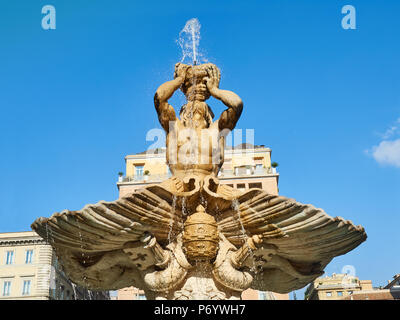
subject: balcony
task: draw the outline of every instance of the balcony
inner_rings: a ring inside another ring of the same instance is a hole
[[[173,175],[170,173],[166,174],[156,174],[133,176],[128,176],[122,177],[120,176],[118,183],[154,183],[161,182],[170,178]]]
[[[254,168],[256,167],[241,168],[237,167],[236,170],[221,170],[218,175],[218,178],[222,178],[229,179],[239,177],[255,177],[273,175],[273,176],[278,175],[274,168]],[[155,183],[159,183],[170,178],[172,175],[171,173],[165,174],[154,174],[146,175],[124,176],[120,176],[118,182],[119,183],[131,183],[138,184]]]
[[[235,170],[221,170],[218,175],[218,177],[223,178],[247,177],[257,176],[276,175],[277,175],[276,169],[274,168],[261,168],[249,166],[245,168],[241,167],[236,167]]]

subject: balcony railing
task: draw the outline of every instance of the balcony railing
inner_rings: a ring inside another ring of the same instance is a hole
[[[170,174],[157,174],[133,176],[126,176],[122,178],[122,181],[120,179],[119,182],[139,182],[145,183],[152,182],[158,182],[163,181],[171,177],[173,175],[169,173]]]
[[[273,168],[245,168],[247,169],[242,168],[238,168],[234,170],[223,170],[219,173],[218,177],[235,177],[254,176],[258,176],[275,174],[277,173],[275,169]]]
[[[254,168],[256,169],[236,170],[237,171],[231,170],[224,170],[220,171],[218,177],[221,178],[248,177],[255,176],[262,176],[267,175],[276,174],[276,170],[272,168]],[[135,176],[130,176],[120,177],[119,182],[149,183],[161,182],[171,177],[173,175],[170,173],[166,174],[155,174]]]

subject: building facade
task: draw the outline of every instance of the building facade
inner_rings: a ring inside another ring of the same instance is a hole
[[[372,284],[372,280],[361,280],[357,277],[346,274],[334,274],[330,277],[328,276],[316,278],[314,282],[310,284],[306,290],[305,295],[305,300],[339,300],[344,299],[351,296],[357,292],[373,290]]]
[[[267,148],[262,145],[256,146],[249,144],[242,144],[233,148],[226,147],[224,155],[224,163],[218,176],[220,183],[228,185],[234,188],[245,190],[251,188],[260,188],[271,194],[278,194],[278,185],[279,175],[271,164],[271,149]],[[125,176],[120,175],[117,185],[119,190],[119,198],[149,185],[159,183],[171,177],[171,173],[166,162],[166,147],[157,149],[131,155],[125,156],[126,172]],[[289,294],[278,294],[270,292],[261,292],[249,289],[242,293],[242,299],[247,300],[289,300]],[[144,292],[132,287],[118,290],[118,299],[129,300],[145,299]]]
[[[263,146],[255,146],[248,144],[243,144],[234,148],[226,148],[225,152],[224,163],[218,176],[221,184],[225,184],[238,189],[261,188],[272,194],[278,194],[278,183],[279,175],[271,165],[271,149]],[[120,197],[152,184],[160,183],[172,176],[166,161],[166,148],[157,149],[131,155],[125,156],[126,170],[126,175],[120,177],[117,183]]]
[[[134,287],[130,287],[122,289],[121,289],[117,291],[116,301],[117,300],[146,300],[146,297],[143,290],[140,290]]]
[[[282,294],[273,292],[265,291],[259,291],[252,289],[246,289],[242,294],[242,300],[289,300],[289,294]]]
[[[343,298],[343,300],[400,300],[400,274],[396,274],[393,278],[393,280],[389,280],[387,285],[384,287],[375,288],[368,290],[355,291],[352,295]]]
[[[21,300],[81,300],[85,299],[102,300],[110,299],[108,292],[100,292],[87,290],[74,284],[69,280],[61,269],[58,263],[57,258],[51,246],[43,239],[34,232],[33,231],[22,232],[0,233],[0,299]]]

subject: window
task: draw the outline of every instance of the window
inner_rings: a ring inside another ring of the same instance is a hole
[[[30,294],[31,286],[31,280],[24,280],[23,282],[23,286],[22,295],[28,295]]]
[[[3,296],[8,296],[10,295],[11,287],[11,281],[4,281],[3,288]]]
[[[33,250],[31,248],[30,250],[26,250],[26,256],[25,263],[28,264],[32,263],[33,254]]]
[[[266,292],[259,291],[259,300],[267,300],[267,296]]]
[[[343,292],[342,291],[338,291],[337,294],[339,296],[343,296]]]
[[[6,254],[6,264],[9,265],[14,263],[14,251],[7,251]]]
[[[143,177],[143,176],[144,170],[143,172],[144,166],[135,166],[135,175],[138,177]]]
[[[259,183],[249,183],[249,188],[258,188],[262,189],[262,184],[261,182]]]
[[[237,189],[245,189],[245,184],[237,184]]]
[[[326,292],[326,296],[329,297],[333,296],[332,295],[332,292]]]

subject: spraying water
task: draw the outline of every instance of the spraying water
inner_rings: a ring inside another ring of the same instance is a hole
[[[244,243],[244,245],[246,245],[250,253],[250,257],[253,265],[251,269],[252,272],[253,270],[256,274],[258,271],[255,263],[255,259],[253,251],[248,244],[247,241],[248,236],[247,235],[241,219],[240,205],[238,200],[236,199],[235,198],[232,202],[232,205],[231,205],[234,212],[236,213],[238,222],[239,222],[240,227]]]
[[[175,194],[173,197],[172,208],[172,210],[170,219],[169,224],[168,242],[169,244],[171,243],[173,227],[174,222],[174,218],[176,210],[176,202],[177,198]]]
[[[79,223],[77,220],[77,225],[79,230],[78,233],[80,241],[80,248],[82,253],[81,254],[83,262],[84,265],[86,262],[84,252],[83,241],[81,232],[81,228]],[[86,274],[83,271],[82,278],[86,288],[88,287]],[[85,300],[85,292],[83,295],[83,300]]]
[[[72,288],[73,288],[74,296],[74,300],[75,300],[79,299],[77,297],[76,289],[76,285],[75,284],[71,282]]]
[[[195,65],[202,62],[202,56],[198,50],[200,38],[200,30],[201,26],[197,18],[192,18],[186,22],[184,28],[180,31],[179,36],[178,43],[182,50],[182,58],[181,62],[184,63],[186,58],[190,59],[188,63]]]

